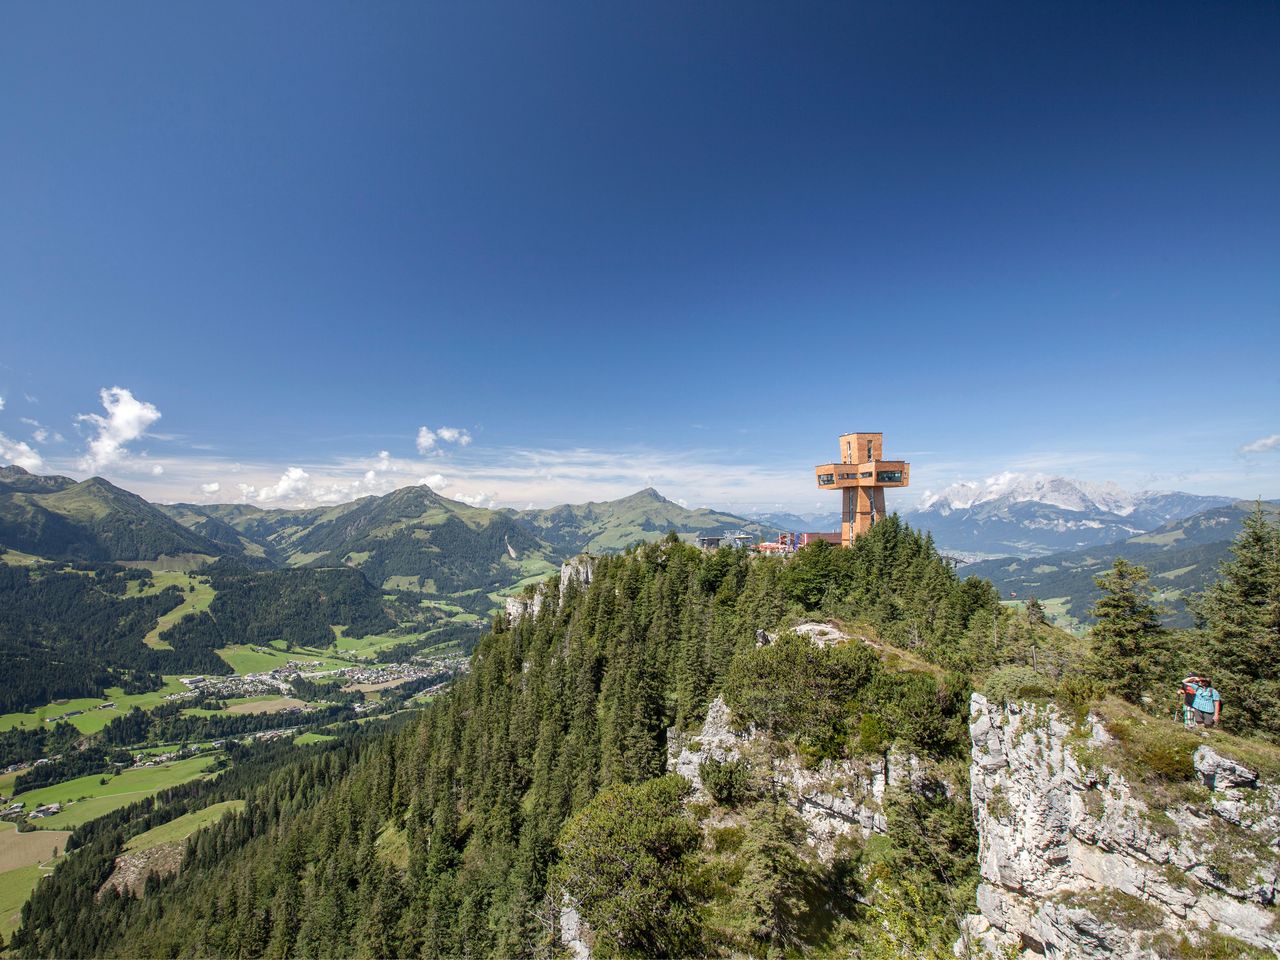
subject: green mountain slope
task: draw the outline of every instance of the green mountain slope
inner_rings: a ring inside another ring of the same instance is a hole
[[[1232,540],[1240,531],[1243,518],[1257,506],[1254,502],[1241,501],[1165,524],[1158,529],[1105,546],[1029,558],[1002,558],[964,566],[963,573],[991,580],[1003,597],[1025,598],[1033,595],[1046,602],[1047,612],[1064,627],[1091,623],[1089,612],[1100,593],[1093,579],[1120,557],[1147,568],[1169,625],[1190,626],[1193,620],[1185,605],[1187,597],[1202,590],[1216,578],[1219,566],[1229,555]],[[1277,511],[1276,503],[1264,503],[1264,510]]]
[[[62,477],[36,477],[19,468],[11,466],[0,472],[0,546],[53,559],[142,561],[184,554],[198,554],[213,558],[228,553],[227,548],[177,522],[143,499],[97,477],[78,483]]]
[[[88,826],[75,836],[76,853],[37,888],[10,951],[19,957],[103,955],[533,957],[556,955],[555,928],[563,901],[576,902],[595,932],[601,956],[852,956],[880,936],[876,956],[895,956],[880,912],[910,889],[919,908],[913,921],[948,950],[976,878],[976,834],[962,784],[948,781],[968,758],[966,687],[932,669],[915,669],[857,639],[823,648],[794,635],[760,649],[756,635],[812,596],[837,601],[860,619],[877,618],[882,638],[894,632],[892,619],[934,610],[936,628],[900,623],[946,650],[969,632],[986,640],[999,604],[960,582],[927,544],[894,522],[853,552],[816,547],[790,563],[729,551],[709,554],[672,542],[597,560],[590,585],[551,586],[540,615],[497,624],[476,650],[471,671],[396,729],[369,738],[360,733],[283,757],[235,796],[218,779],[194,787],[155,810],[136,808]],[[819,860],[773,778],[774,764],[866,759],[879,766],[892,747],[916,755],[910,788],[885,791],[886,833],[864,846],[856,830],[834,863]],[[195,839],[180,872],[149,884],[144,898],[94,899],[127,839],[177,814],[231,798],[245,800],[244,815],[223,820]],[[696,729],[718,695],[737,720],[764,732],[749,759],[704,771],[709,782],[722,775],[709,803],[683,804],[687,784],[666,773],[669,729]],[[263,754],[243,751],[223,778],[233,781]]]
[[[739,530],[765,537],[775,536],[778,531],[772,526],[704,508],[691,510],[665,498],[652,488],[647,488],[623,499],[516,512],[511,514],[525,527],[566,556],[582,552],[615,552],[640,542],[655,539],[673,529],[687,540],[698,535],[711,535]]]

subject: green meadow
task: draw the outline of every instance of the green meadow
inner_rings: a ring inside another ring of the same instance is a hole
[[[215,595],[215,591],[207,577],[201,577],[177,571],[156,571],[144,587],[142,581],[136,581],[130,585],[129,595],[146,595],[158,593],[171,586],[177,586],[183,593],[183,602],[173,610],[159,617],[155,626],[143,639],[144,643],[156,649],[172,649],[170,645],[160,639],[160,634],[187,616],[199,613],[208,609]]]
[[[74,710],[84,711],[81,715],[66,719],[84,734],[91,734],[99,731],[113,719],[127,712],[135,706],[145,710],[153,708],[163,703],[166,695],[188,689],[174,676],[167,676],[163,688],[142,694],[124,695],[122,688],[108,688],[106,698],[78,698],[59,703],[50,703],[30,712],[9,713],[0,716],[0,732],[20,727],[31,729],[38,728],[50,717],[57,717]],[[100,710],[96,708],[107,702],[115,702],[115,708]]]
[[[28,813],[39,805],[58,802],[65,806],[59,814],[36,821],[44,829],[69,829],[142,798],[203,775],[220,755],[205,754],[152,767],[128,769],[115,776],[94,774],[18,794],[16,799],[25,800]]]
[[[242,810],[245,801],[236,799],[217,803],[181,816],[151,829],[132,838],[125,846],[126,852],[134,852],[144,850],[167,843],[183,840],[201,828],[219,820],[227,813]]]

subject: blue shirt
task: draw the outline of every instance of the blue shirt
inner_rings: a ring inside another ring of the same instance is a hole
[[[1215,688],[1203,686],[1197,686],[1194,700],[1192,705],[1194,709],[1207,713],[1213,713],[1215,708],[1214,704],[1220,701],[1220,696],[1218,692]]]

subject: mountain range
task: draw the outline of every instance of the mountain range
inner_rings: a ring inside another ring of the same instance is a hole
[[[764,538],[776,535],[776,527],[708,509],[689,510],[648,488],[618,500],[522,511],[475,507],[442,496],[426,486],[412,486],[334,506],[300,509],[265,509],[243,504],[153,504],[98,477],[79,482],[66,477],[37,476],[13,465],[0,469],[0,548],[58,560],[155,562],[163,558],[192,567],[226,556],[261,567],[354,567],[383,590],[418,592],[426,598],[447,598],[461,609],[482,614],[492,607],[497,593],[547,575],[565,559],[581,552],[613,552],[674,530],[686,538],[738,529]]]
[[[1152,531],[1139,533],[1114,543],[1032,557],[1007,557],[979,562],[960,568],[964,574],[990,579],[1005,599],[1023,599],[1036,595],[1059,626],[1077,629],[1092,621],[1089,611],[1101,593],[1093,579],[1110,567],[1117,556],[1146,567],[1165,621],[1173,626],[1190,626],[1193,619],[1186,605],[1188,597],[1205,589],[1217,576],[1220,565],[1229,557],[1232,541],[1240,531],[1244,517],[1258,506],[1255,502],[1240,501],[1202,511],[1192,516],[1166,522]],[[1265,502],[1261,508],[1274,514],[1280,507],[1276,502]]]
[[[975,558],[1010,555],[1028,557],[1107,544],[1156,530],[1162,526],[1232,502],[1234,498],[1159,491],[1127,492],[1112,484],[1094,484],[1058,476],[1035,474],[1004,473],[981,482],[957,483],[937,493],[926,493],[916,508],[902,515],[913,527],[930,531],[939,547],[947,552]]]

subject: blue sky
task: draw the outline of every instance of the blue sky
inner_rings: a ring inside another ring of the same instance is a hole
[[[0,50],[0,458],[80,476],[96,471],[156,499],[314,503],[426,480],[452,496],[515,505],[615,497],[650,482],[675,499],[738,508],[815,508],[811,464],[833,457],[838,432],[883,429],[888,451],[913,460],[911,499],[927,490],[1008,470],[1042,471],[1144,487],[1280,497],[1280,8],[1276,4],[612,3],[308,4],[18,4],[7,9]]]

